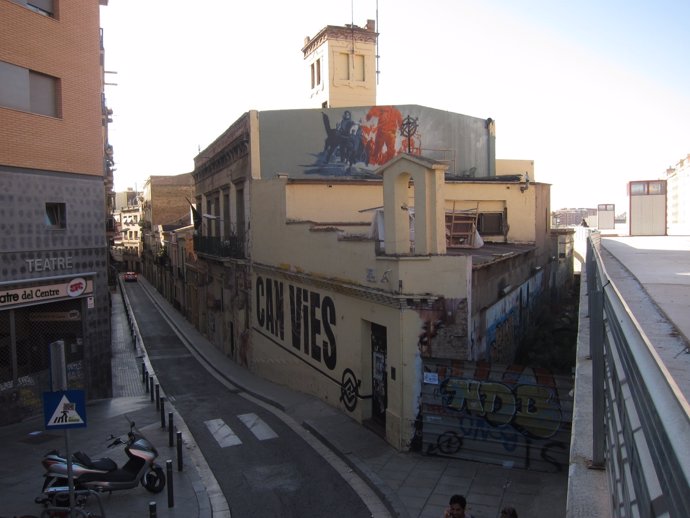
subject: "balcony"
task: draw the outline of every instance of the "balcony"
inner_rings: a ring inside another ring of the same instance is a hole
[[[197,253],[205,254],[211,256],[224,258],[245,259],[245,235],[233,235],[222,238],[218,237],[198,236],[194,236],[194,248]]]

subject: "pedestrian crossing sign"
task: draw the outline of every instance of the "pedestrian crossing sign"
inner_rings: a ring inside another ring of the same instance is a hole
[[[60,429],[79,428],[86,427],[85,395],[83,390],[65,390],[67,391],[44,392],[43,396],[45,429]]]

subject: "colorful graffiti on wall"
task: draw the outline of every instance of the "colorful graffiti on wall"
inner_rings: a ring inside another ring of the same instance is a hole
[[[450,177],[489,177],[493,158],[492,134],[487,120],[417,105],[397,105],[265,111],[258,112],[259,125],[261,176],[266,179],[273,178],[276,173],[286,174],[291,178],[337,177],[344,179],[363,179],[378,178],[376,170],[398,154],[407,153],[441,161],[448,164]]]
[[[482,362],[425,361],[421,411],[422,447],[427,454],[447,456],[498,464],[511,467],[544,471],[560,471],[568,467],[570,432],[572,417],[572,378],[555,375],[544,369],[526,366],[493,364]]]
[[[373,106],[357,120],[353,115],[352,110],[344,110],[339,121],[333,122],[328,114],[323,111],[322,116],[326,135],[323,149],[317,156],[316,163],[312,171],[322,174],[326,171],[333,173],[351,174],[355,165],[360,170],[371,169],[384,164],[401,152],[419,155],[421,151],[421,136],[418,130],[417,120],[408,115],[404,118],[400,111],[395,106]]]
[[[537,274],[485,310],[486,329],[475,328],[474,335],[480,337],[477,344],[478,356],[474,357],[503,363],[511,361],[514,357],[518,345],[528,329],[539,302],[543,298],[545,278],[542,271]],[[482,320],[477,319],[477,325]]]

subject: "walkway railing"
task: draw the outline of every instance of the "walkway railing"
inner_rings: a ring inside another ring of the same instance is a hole
[[[592,464],[606,469],[612,498],[612,517],[688,517],[690,512],[690,406],[631,312],[614,283],[609,279],[600,254],[600,234],[593,232],[587,240],[587,283],[589,287],[590,353],[592,358],[593,406],[593,455]]]

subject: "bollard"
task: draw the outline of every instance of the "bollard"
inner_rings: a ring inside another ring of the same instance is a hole
[[[160,412],[161,428],[165,429],[165,397],[161,397],[160,400]]]
[[[169,447],[173,447],[174,443],[173,434],[173,413],[169,411],[168,416],[168,423]]]
[[[148,371],[144,371],[144,380],[146,393],[149,393],[149,375]]]
[[[160,405],[160,384],[156,384],[155,387],[155,392],[156,406],[156,410],[158,410]]]
[[[152,375],[149,376],[150,394],[150,401],[153,402],[154,400],[154,379]]]
[[[183,469],[182,448],[182,435],[180,431],[178,431],[176,435],[177,439],[177,453],[178,467],[178,471],[182,471]]]
[[[167,489],[168,489],[167,493],[168,497],[168,508],[174,507],[174,490],[173,486],[172,465],[172,460],[166,460]]]
[[[157,518],[156,503],[155,501],[150,501],[149,504],[149,518]]]

